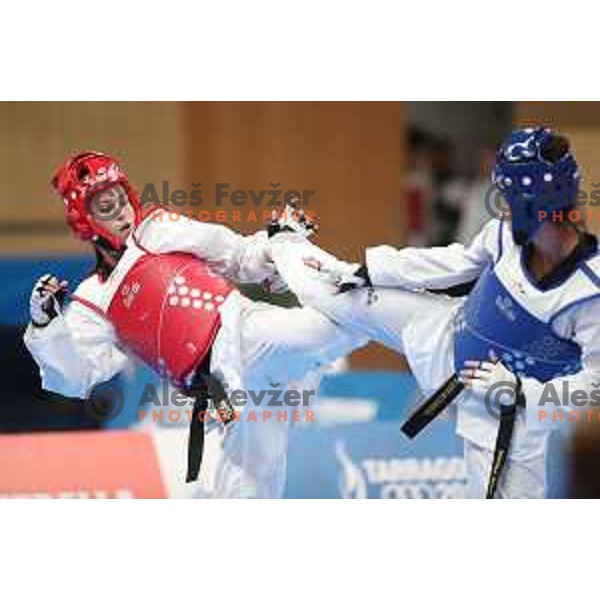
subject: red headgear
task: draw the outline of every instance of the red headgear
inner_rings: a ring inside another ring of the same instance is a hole
[[[120,240],[98,225],[90,216],[87,204],[95,194],[117,184],[124,188],[135,213],[135,226],[140,222],[142,214],[140,199],[117,162],[106,154],[95,152],[85,152],[67,160],[58,170],[52,181],[52,185],[63,200],[65,205],[67,222],[79,238],[86,241],[92,240],[99,236],[107,240],[113,247],[118,248],[122,245]]]

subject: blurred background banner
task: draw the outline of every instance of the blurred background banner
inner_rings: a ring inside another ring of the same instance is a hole
[[[126,432],[64,433],[0,436],[0,497],[100,498],[165,498],[165,491],[151,439],[147,435],[125,431]]]
[[[77,242],[65,225],[62,202],[51,193],[49,182],[57,166],[68,156],[89,149],[116,155],[145,199],[203,220],[219,222],[245,234],[263,228],[275,202],[280,204],[286,193],[298,193],[321,223],[318,243],[343,259],[360,260],[367,246],[385,244],[396,246],[468,243],[488,217],[483,200],[489,188],[489,170],[499,140],[515,125],[540,123],[552,126],[569,136],[584,173],[583,187],[590,197],[600,182],[595,166],[600,159],[600,102],[2,102],[0,108],[0,334],[2,389],[0,420],[0,495],[58,490],[49,474],[70,468],[83,479],[96,471],[101,482],[104,456],[125,464],[137,461],[144,448],[151,448],[143,483],[131,483],[134,496],[204,497],[211,477],[192,489],[183,487],[173,465],[182,465],[186,428],[139,421],[134,401],[146,381],[156,379],[141,368],[122,377],[129,401],[119,417],[103,423],[91,418],[81,402],[67,402],[41,391],[38,372],[22,343],[31,287],[38,276],[51,271],[70,281],[73,287],[91,270],[94,260],[85,244]],[[290,442],[288,497],[463,497],[466,489],[460,442],[453,432],[452,413],[412,444],[400,435],[398,423],[420,396],[402,358],[372,344],[341,363],[320,389],[318,427],[295,427]],[[589,229],[600,232],[597,207],[590,201]],[[563,479],[559,466],[553,471],[553,494],[560,495]],[[109,496],[126,487],[125,476],[106,487]],[[219,432],[210,433],[211,465],[219,444]],[[9,474],[22,460],[27,466],[25,480]],[[96,452],[85,451],[76,467],[68,462],[83,446]],[[271,297],[276,302],[291,302],[289,298]],[[128,452],[125,439],[136,440]],[[44,459],[34,461],[33,450]],[[65,487],[75,491],[77,481]]]

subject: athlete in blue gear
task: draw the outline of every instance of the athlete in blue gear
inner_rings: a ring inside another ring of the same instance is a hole
[[[406,248],[399,250],[386,246],[368,248],[364,265],[344,263],[294,234],[281,234],[271,239],[272,255],[278,270],[303,303],[313,306],[357,336],[381,342],[405,355],[423,392],[429,397],[456,373],[464,387],[457,399],[457,433],[464,438],[470,497],[490,497],[490,474],[496,467],[500,422],[506,406],[512,407],[515,417],[507,461],[492,493],[495,498],[544,497],[546,492],[545,461],[549,433],[554,426],[568,421],[565,411],[580,410],[579,418],[586,418],[585,403],[593,405],[600,379],[600,260],[596,239],[579,224],[576,204],[580,181],[578,168],[567,139],[543,127],[515,130],[499,148],[493,179],[509,206],[508,218],[490,220],[468,247],[456,243],[444,248]]]

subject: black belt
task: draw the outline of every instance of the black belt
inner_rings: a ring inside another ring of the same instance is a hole
[[[455,373],[431,396],[418,408],[413,413],[404,423],[400,428],[411,440],[442,412],[443,412],[460,393],[464,388],[464,386]]]
[[[519,411],[525,404],[525,398],[521,390],[520,381],[518,380],[516,391],[516,402],[510,405],[500,405],[500,421],[486,494],[486,499],[494,499],[500,476],[504,469],[513,433],[515,421]],[[401,431],[411,439],[419,433],[454,401],[459,394],[464,390],[464,386],[455,373],[431,396],[411,414],[401,427]]]
[[[496,492],[499,480],[505,466],[513,434],[515,421],[520,409],[525,406],[525,398],[521,390],[520,384],[518,382],[516,392],[516,402],[509,405],[500,404],[500,422],[496,440],[491,470],[488,478],[488,482],[486,494],[486,499],[494,499]]]
[[[189,432],[186,483],[196,481],[199,475],[202,461],[204,446],[206,413],[209,407],[209,398],[212,402],[214,407],[219,413],[224,424],[229,423],[234,417],[234,412],[221,381],[210,373],[210,351],[195,372],[190,385],[184,392],[194,398],[194,402]]]

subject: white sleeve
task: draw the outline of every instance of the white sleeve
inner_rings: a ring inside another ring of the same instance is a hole
[[[367,249],[366,262],[370,279],[375,286],[398,287],[409,289],[443,289],[475,280],[488,263],[494,259],[498,251],[499,239],[503,232],[498,221],[489,221],[468,247],[456,243],[446,247],[418,248],[409,247],[398,250],[390,246],[380,246]]]
[[[117,346],[112,327],[100,317],[78,303],[74,302],[66,307],[63,314],[56,317],[45,327],[39,328],[29,324],[24,336],[24,342],[39,368],[43,388],[71,398],[85,398],[88,391],[93,385],[108,380],[125,368],[129,359]]]
[[[522,378],[522,388],[526,401],[527,428],[533,430],[546,430],[570,423],[568,416],[569,411],[585,411],[600,407],[600,298],[582,303],[567,316],[573,331],[573,339],[582,349],[582,369],[574,375],[556,378],[544,384],[533,378]]]
[[[222,225],[202,222],[190,219],[178,213],[171,213],[165,210],[159,210],[148,216],[136,233],[142,246],[155,253],[184,252],[193,254],[203,259],[217,272],[239,283],[258,283],[274,277],[276,270],[268,251],[268,237],[265,230],[250,236],[243,236]]]

